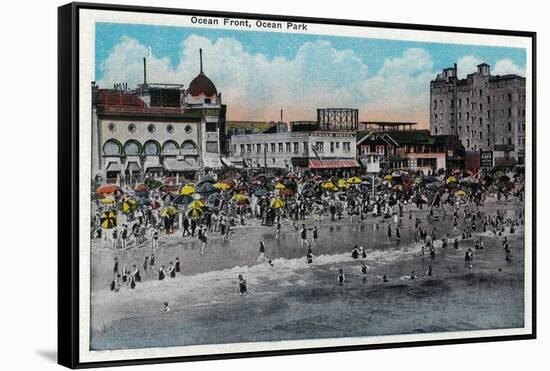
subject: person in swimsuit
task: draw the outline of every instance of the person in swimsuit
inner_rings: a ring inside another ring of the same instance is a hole
[[[238,288],[238,293],[241,295],[246,295],[247,293],[247,283],[246,281],[241,274],[239,274],[238,279],[239,279]]]
[[[176,257],[175,262],[175,271],[176,273],[180,273],[181,272],[181,268],[179,259],[180,258]]]
[[[342,268],[340,268],[339,271],[339,273],[337,277],[337,281],[340,286],[342,286],[346,281],[344,273]]]
[[[311,247],[308,247],[308,250],[306,256],[306,263],[308,264],[312,264],[313,260],[313,256]]]

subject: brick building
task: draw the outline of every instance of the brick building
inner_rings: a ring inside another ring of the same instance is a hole
[[[506,155],[523,165],[525,153],[525,78],[514,74],[502,75],[491,75],[489,64],[483,63],[477,66],[477,72],[470,74],[464,79],[458,79],[456,63],[453,67],[444,69],[430,84],[430,130],[433,135],[457,135],[467,151],[489,150],[494,151],[496,146],[506,145],[510,151]]]

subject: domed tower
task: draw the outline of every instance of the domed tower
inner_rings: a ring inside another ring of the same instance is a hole
[[[198,108],[206,108],[221,105],[221,93],[218,92],[214,84],[206,75],[203,70],[202,49],[199,49],[200,57],[200,72],[190,83],[185,95],[185,104],[187,109]]]
[[[226,125],[226,106],[222,104],[221,95],[214,84],[206,75],[203,70],[202,49],[199,49],[200,57],[200,72],[190,83],[184,95],[184,110],[188,113],[201,116],[201,121],[198,127],[198,149],[201,154],[202,164],[205,167],[216,169],[221,167],[220,157],[227,152]]]

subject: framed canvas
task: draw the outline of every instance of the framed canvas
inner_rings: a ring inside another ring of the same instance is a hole
[[[72,3],[59,8],[59,145],[59,353],[59,363],[71,368],[342,351],[536,338],[535,228],[536,36],[534,32],[481,29],[162,8]]]

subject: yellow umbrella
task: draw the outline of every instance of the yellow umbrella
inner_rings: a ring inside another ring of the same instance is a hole
[[[166,217],[171,216],[177,214],[178,210],[175,207],[171,206],[166,206],[168,207],[164,207],[161,211],[160,214],[162,217]]]
[[[464,196],[467,194],[462,190],[460,190],[454,193],[456,194],[454,195],[459,196]]]
[[[271,200],[271,207],[277,209],[283,208],[285,204],[284,201],[279,198],[275,198]]]
[[[191,195],[196,192],[195,187],[189,184],[183,186],[180,192],[181,195]]]
[[[106,229],[110,229],[116,227],[117,223],[117,219],[116,214],[114,211],[108,211],[110,212],[105,212],[101,215],[100,220],[100,224],[102,228]]]
[[[348,188],[349,186],[349,185],[345,180],[341,179],[340,179],[337,186],[340,188]]]
[[[326,181],[328,182],[324,182],[321,186],[322,188],[327,189],[332,189],[336,187],[331,181]]]
[[[362,180],[358,177],[350,177],[352,178],[348,178],[347,182],[350,184],[358,184],[362,182]]]
[[[98,200],[101,202],[107,204],[114,204],[115,202],[116,201],[112,198],[104,197],[106,198],[102,198]]]
[[[202,200],[195,200],[189,204],[188,207],[188,208],[192,209],[193,208],[202,208],[206,205],[205,204]]]
[[[387,175],[383,178],[386,180],[391,181],[393,179],[392,175]]]
[[[194,219],[197,219],[201,217],[204,213],[204,211],[200,208],[191,208],[188,212],[188,216]]]
[[[213,186],[214,188],[222,190],[227,190],[231,189],[231,186],[229,184],[221,182],[222,183],[215,183]]]
[[[457,178],[455,176],[451,176],[447,178],[447,183],[457,183]]]
[[[285,185],[281,183],[277,183],[275,186],[275,189],[281,190],[286,188],[286,186]]]
[[[122,208],[123,212],[128,213],[132,212],[137,208],[137,204],[136,200],[132,199],[128,199],[122,203]]]
[[[246,195],[239,193],[237,194],[235,194],[232,198],[233,201],[238,202],[242,202],[248,200],[248,197]]]

